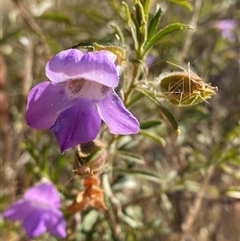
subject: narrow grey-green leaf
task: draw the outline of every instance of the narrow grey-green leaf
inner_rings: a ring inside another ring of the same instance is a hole
[[[171,24],[162,29],[148,41],[145,47],[143,55],[145,55],[150,48],[155,44],[163,37],[173,32],[183,30],[192,29],[191,26],[182,24],[180,23],[173,23],[175,24]]]
[[[225,192],[225,195],[232,198],[239,199],[240,201],[240,188],[238,187],[232,187],[228,188]]]
[[[159,125],[163,122],[159,120],[147,120],[149,121],[141,122],[140,125],[140,129],[144,130],[142,129],[148,129]]]
[[[130,26],[133,39],[134,45],[135,50],[137,50],[139,45],[138,40],[137,30],[135,25],[133,21],[130,21]]]
[[[152,96],[144,90],[139,88],[137,88],[135,89],[143,94],[150,100],[158,106],[164,115],[169,121],[173,127],[176,131],[178,133],[180,133],[180,129],[174,117],[173,116],[166,107],[163,106],[156,98]]]
[[[149,9],[150,4],[150,0],[145,0],[143,3],[144,12],[146,17],[146,21],[148,21]]]
[[[125,213],[120,213],[122,214],[119,216],[120,219],[126,223],[131,227],[135,229],[136,228],[142,227],[144,225],[138,220],[136,220],[132,218],[127,215],[123,214]]]
[[[69,23],[71,22],[69,17],[62,14],[56,13],[45,13],[38,17],[40,19],[49,20],[57,22],[62,22],[70,24]]]
[[[20,34],[21,34],[22,31],[20,30],[16,30],[12,31],[5,33],[4,34],[0,40],[0,46],[8,42],[9,40],[10,39],[15,37]]]
[[[144,164],[145,163],[141,155],[138,155],[134,153],[125,151],[117,151],[115,155],[120,157],[126,160],[140,164]]]
[[[78,5],[79,6],[73,6],[73,10],[80,13],[85,15],[89,17],[91,18],[89,19],[95,19],[96,21],[107,22],[109,21],[108,15],[104,14],[104,12],[101,13],[94,10],[86,7],[82,7]],[[98,10],[100,9],[94,8]]]
[[[126,107],[130,108],[129,107],[131,106],[143,97],[145,96],[141,93],[137,93],[139,94],[134,95],[126,105]]]
[[[124,2],[121,3],[123,4],[126,16],[126,18],[128,25],[130,25],[131,17],[130,11],[128,5]]]
[[[131,17],[131,15],[128,5],[124,2],[121,3],[124,5],[124,6],[127,22],[130,28],[132,35],[135,49],[137,50],[138,48],[138,43],[137,32],[136,27]]]
[[[146,17],[143,6],[140,0],[135,0],[135,5],[136,19],[138,23],[138,28],[139,42],[141,46],[147,41],[147,22]]]
[[[164,139],[163,138],[152,133],[146,131],[140,130],[139,133],[141,135],[149,138],[157,142],[163,146],[165,146],[166,143]]]
[[[111,24],[109,25],[114,29],[116,34],[119,39],[119,41],[123,44],[125,44],[125,39],[123,34],[121,30],[117,25]]]
[[[135,4],[136,17],[137,25],[136,24],[137,28],[138,40],[140,46],[142,46],[146,43],[147,39],[147,25],[146,18],[143,7],[141,2],[137,0]],[[139,49],[137,50],[142,52],[142,50]]]
[[[143,7],[140,1],[139,0],[135,0],[135,4],[136,18],[137,21],[139,26],[141,26],[144,21],[145,23],[145,15]]]
[[[113,171],[117,173],[133,175],[137,176],[146,180],[152,181],[157,183],[161,183],[159,175],[156,173],[151,172],[147,171],[133,169],[129,169],[119,168],[114,167],[113,170]]]
[[[53,38],[48,35],[49,36],[45,35],[44,36],[46,41],[48,45],[51,49],[52,51],[56,53],[61,51],[61,47],[59,45]]]
[[[194,10],[193,9],[193,5],[188,1],[184,0],[169,0],[169,1],[177,4],[186,8],[190,11]]]
[[[154,16],[151,20],[148,28],[148,41],[153,37],[157,28],[161,18],[162,12],[161,8],[160,7]]]

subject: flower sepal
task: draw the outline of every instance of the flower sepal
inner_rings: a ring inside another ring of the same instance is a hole
[[[107,46],[96,44],[98,43],[94,43],[93,46],[93,51],[99,51],[104,50],[109,51],[116,55],[117,57],[117,64],[121,67],[123,67],[127,58],[126,55],[126,50],[123,48],[118,46],[108,45]]]
[[[106,155],[107,153],[105,148],[100,142],[94,141],[90,141],[92,142],[85,143],[78,145],[76,153],[76,163],[73,171],[75,175],[80,175],[78,176],[84,177],[94,175],[98,173],[105,167],[106,167]]]

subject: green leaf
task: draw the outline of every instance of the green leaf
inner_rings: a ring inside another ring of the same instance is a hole
[[[61,48],[55,40],[48,35],[49,36],[45,35],[44,34],[45,38],[45,39],[48,45],[51,49],[52,51],[56,53],[61,51]]]
[[[143,55],[145,55],[149,49],[153,47],[153,45],[157,43],[161,38],[173,32],[183,30],[192,29],[192,27],[188,25],[186,25],[179,23],[173,23],[175,24],[171,24],[162,29],[148,41],[146,45],[144,50]]]
[[[154,35],[159,23],[161,18],[162,12],[161,8],[159,8],[154,16],[151,20],[148,28],[148,40],[150,40],[153,36]]]
[[[130,11],[128,5],[124,2],[121,3],[124,5],[124,6],[127,22],[130,28],[132,35],[135,49],[137,50],[138,48],[138,43],[137,32],[136,27],[133,21],[132,20]]]
[[[146,0],[143,2],[144,14],[145,12],[146,21],[148,21],[149,9],[150,4],[150,0]]]
[[[96,210],[90,210],[86,215],[82,221],[81,224],[81,231],[84,232],[89,232],[93,227],[99,216],[99,212]]]
[[[223,162],[228,162],[235,163],[235,164],[240,166],[240,144],[236,144],[236,146],[230,148],[226,153],[222,154],[222,156],[220,160],[223,164]]]
[[[222,164],[220,167],[223,171],[224,172],[230,176],[232,176],[236,178],[236,179],[240,179],[240,169],[239,167],[235,165],[233,166],[226,164]]]
[[[113,170],[114,172],[124,174],[128,174],[137,176],[146,180],[151,181],[158,183],[161,183],[159,175],[156,173],[151,172],[147,171],[133,169],[129,169],[119,168],[114,167]]]
[[[7,33],[5,32],[1,39],[0,40],[0,46],[8,42],[10,39],[15,38],[23,31],[20,30],[13,30],[15,31],[11,31]]]
[[[125,151],[117,151],[115,155],[121,157],[126,160],[129,161],[134,162],[140,164],[144,164],[145,162],[142,157],[141,155],[138,155],[134,153]]]
[[[180,129],[175,119],[171,113],[170,113],[168,109],[163,106],[156,98],[152,96],[144,90],[139,88],[137,88],[135,89],[144,95],[155,104],[159,107],[161,111],[164,115],[169,121],[170,123],[176,131],[178,135],[180,133]]]
[[[170,2],[175,3],[186,8],[190,11],[194,10],[193,9],[193,7],[191,3],[185,0],[169,0]]]
[[[163,146],[165,146],[166,143],[164,139],[163,138],[156,135],[152,133],[146,131],[140,130],[139,133],[141,135],[149,138],[157,142]]]
[[[121,30],[117,25],[111,24],[109,25],[114,29],[117,36],[120,42],[125,45],[125,40],[124,35]]]
[[[225,195],[232,198],[239,199],[240,201],[240,188],[238,187],[229,187],[228,190],[225,191]]]
[[[141,46],[146,43],[147,37],[147,25],[146,18],[143,6],[142,5],[141,1],[137,0],[135,0],[135,8],[137,25],[138,40]]]
[[[124,2],[121,3],[124,5],[125,15],[126,13],[126,18],[128,25],[130,25],[131,19],[131,15],[128,5]]]
[[[62,14],[56,13],[45,13],[38,17],[38,19],[49,20],[51,20],[57,22],[62,22],[70,24],[71,22],[69,17]]]
[[[121,220],[128,224],[131,228],[135,229],[143,226],[143,224],[139,221],[130,217],[129,216],[124,214],[125,213],[121,213],[121,215],[119,217]]]
[[[137,21],[139,26],[141,26],[144,21],[145,23],[145,15],[143,7],[140,1],[139,0],[135,0],[135,4],[136,18]]]
[[[126,105],[126,107],[130,108],[129,107],[131,106],[143,97],[145,96],[141,93],[137,93],[139,94],[134,95],[134,97],[130,99],[130,100]]]
[[[73,6],[73,11],[75,11],[85,15],[92,19],[93,19],[100,22],[105,22],[105,23],[109,21],[108,15],[107,15],[103,13],[104,12],[100,13],[92,9],[85,7],[80,7],[79,5],[77,6]]]
[[[159,125],[163,122],[159,120],[150,120],[140,123],[140,129],[144,130],[142,129],[148,129]]]

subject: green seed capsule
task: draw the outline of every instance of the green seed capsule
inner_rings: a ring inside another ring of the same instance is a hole
[[[175,105],[182,106],[189,106],[197,104],[202,102],[209,98],[216,93],[218,87],[213,87],[210,85],[205,83],[202,78],[201,78],[192,72],[175,72],[171,73],[163,74],[159,76],[160,84],[160,88],[162,92],[166,98],[168,100]]]

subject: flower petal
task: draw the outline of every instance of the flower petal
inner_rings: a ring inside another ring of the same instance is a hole
[[[46,221],[45,219],[45,224],[49,232],[55,236],[62,238],[65,238],[66,236],[66,224],[62,214],[58,209],[52,209],[48,211]]]
[[[24,197],[25,200],[41,202],[46,204],[50,206],[59,207],[60,205],[60,198],[58,193],[54,185],[50,182],[42,182],[44,183],[39,183],[39,184],[29,189],[25,192]]]
[[[12,206],[3,213],[3,217],[7,219],[14,220],[12,221],[19,220],[24,220],[33,210],[32,206],[31,205],[28,201],[22,200],[18,200],[20,201],[15,202]]]
[[[121,67],[118,62],[118,60],[117,56],[113,53],[109,51],[102,51],[107,57],[115,66],[117,71],[118,76],[120,75]]]
[[[121,100],[115,92],[113,91],[108,94],[104,99],[98,102],[97,107],[102,120],[107,124],[109,128],[111,133],[116,134],[121,134],[126,135],[131,134],[135,134],[139,132],[139,124],[137,120],[124,106]]]
[[[46,73],[46,75],[51,81],[56,82],[56,83],[65,81],[70,79],[79,74],[79,64],[84,54],[80,51],[76,49],[70,49],[68,50],[62,51],[55,55],[47,64],[45,69]]]
[[[114,87],[118,86],[119,80],[116,67],[108,58],[105,53],[107,52],[105,51],[99,51],[97,52],[90,52],[84,55],[81,61],[82,73],[84,74],[80,76],[85,79],[95,81],[106,86],[114,88]]]
[[[45,225],[45,219],[46,213],[41,209],[34,208],[36,209],[24,220],[23,225],[24,229],[25,229],[27,234],[29,238],[33,238],[47,231],[47,229]]]
[[[65,84],[53,84],[50,82],[44,82],[35,86],[30,92],[28,96],[28,100],[26,112],[26,116],[27,124],[37,129],[49,129],[55,122],[60,113],[74,104],[77,100],[73,98],[72,99],[67,96],[65,92]]]
[[[53,82],[57,83],[65,81],[72,79],[80,79],[82,78],[91,81],[95,81],[101,84],[105,85],[109,87],[116,87],[119,81],[117,71],[115,66],[113,62],[106,55],[104,51],[91,52],[84,54],[80,51],[76,49],[71,49],[62,51],[53,57],[47,64],[45,69],[47,77]]]
[[[62,152],[69,148],[81,143],[89,142],[95,139],[100,129],[101,121],[100,117],[97,110],[94,105],[94,101],[87,101],[83,99],[79,99],[77,104],[68,109],[61,113],[53,127],[51,129],[55,135],[60,146]]]

